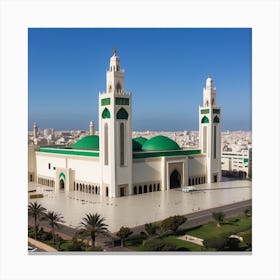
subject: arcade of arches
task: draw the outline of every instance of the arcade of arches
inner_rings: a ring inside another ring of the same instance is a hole
[[[55,181],[52,179],[45,178],[41,177],[38,177],[38,184],[47,186],[52,187],[56,186],[55,185]]]
[[[151,183],[149,184],[144,184],[138,185],[133,187],[133,194],[135,195],[151,192],[159,191],[161,190],[160,185],[160,183]]]
[[[100,187],[97,185],[92,184],[88,184],[82,183],[74,182],[74,191],[78,191],[90,193],[95,194],[100,194]]]

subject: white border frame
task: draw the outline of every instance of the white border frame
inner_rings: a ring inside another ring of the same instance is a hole
[[[1,279],[149,279],[261,279],[280,279],[279,266],[279,142],[279,33],[279,4],[278,0],[210,1],[105,1],[26,1],[2,0],[0,4],[1,80],[0,84],[1,90],[1,175],[0,212],[1,216],[0,271]],[[229,255],[141,256],[94,256],[28,256],[26,251],[27,233],[27,196],[26,192],[27,170],[27,27],[111,27],[253,27],[253,96],[252,100],[253,116],[253,254],[244,256],[236,255]]]

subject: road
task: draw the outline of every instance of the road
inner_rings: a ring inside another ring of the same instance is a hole
[[[237,215],[243,213],[245,209],[252,206],[252,200],[243,201],[209,209],[195,212],[195,213],[186,214],[187,219],[187,228],[191,228],[200,225],[205,224],[212,220],[212,212],[216,212],[221,211],[225,214],[226,217]],[[56,233],[60,234],[62,238],[67,239],[72,239],[72,237],[75,233],[76,229],[67,226],[61,225],[59,229],[56,229]],[[143,225],[132,228],[133,234],[137,234],[144,230],[144,225]],[[103,245],[106,240],[104,237],[97,237],[96,242]],[[49,231],[50,229],[46,223],[42,222],[40,224],[44,229]],[[29,225],[33,225],[33,219],[29,217]]]

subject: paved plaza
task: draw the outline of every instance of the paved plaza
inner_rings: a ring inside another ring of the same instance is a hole
[[[97,213],[106,218],[106,222],[109,226],[109,230],[113,232],[117,231],[122,226],[127,226],[132,227],[155,221],[161,220],[167,217],[178,214],[180,215],[208,209],[250,199],[252,198],[251,189],[251,182],[246,180],[222,182],[195,186],[200,190],[195,192],[187,193],[182,192],[181,189],[174,189],[166,191],[154,192],[131,196],[119,197],[115,198],[101,197],[98,195],[76,191],[69,191],[71,192],[61,191],[55,192],[53,188],[33,184],[29,183],[29,190],[36,189],[36,193],[44,193],[44,198],[29,199],[29,202],[37,200],[40,203],[48,210],[53,210],[62,214],[66,225],[73,227],[79,226],[82,217],[88,213]]]

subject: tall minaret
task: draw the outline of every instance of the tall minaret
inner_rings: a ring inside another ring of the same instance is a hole
[[[89,135],[94,135],[94,124],[92,120],[90,121],[89,130]]]
[[[35,122],[34,121],[33,128],[33,139],[35,145],[37,143],[38,131],[37,123]]]
[[[207,183],[216,182],[221,181],[221,108],[216,106],[216,89],[213,85],[212,79],[209,75],[206,81],[206,86],[203,90],[203,106],[199,108],[199,124],[200,146],[201,151],[206,157],[206,171]]]
[[[120,67],[120,58],[118,57],[115,49],[110,61],[109,69],[106,75],[106,93],[99,93],[99,108],[100,152],[101,180],[101,195],[113,197],[128,195],[132,195],[132,133],[131,122],[132,118],[131,101],[131,94],[124,91],[124,72]]]

